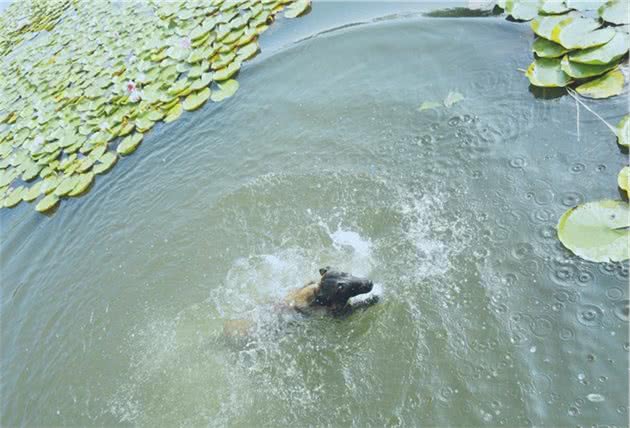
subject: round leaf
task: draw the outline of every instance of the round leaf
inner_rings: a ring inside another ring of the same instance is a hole
[[[230,79],[218,85],[219,89],[212,92],[211,99],[215,102],[219,102],[234,95],[234,94],[239,88],[239,84],[235,79]]]
[[[529,66],[526,75],[532,85],[542,87],[564,87],[570,83],[571,81],[570,77],[561,70],[561,61],[558,59],[546,58],[538,58]]]
[[[607,43],[601,46],[573,52],[569,55],[569,59],[573,62],[586,64],[599,65],[609,64],[617,60],[627,53],[630,45],[630,35],[624,32],[617,31],[612,39]]]
[[[619,25],[624,24],[630,23],[629,8],[628,0],[612,0],[601,6],[598,10],[598,14],[604,21]]]
[[[556,43],[541,37],[537,37],[533,44],[532,50],[538,57],[545,58],[557,58],[562,56],[569,51],[569,50],[560,45]]]
[[[577,87],[576,90],[579,94],[585,97],[597,99],[607,98],[613,96],[618,95],[623,91],[624,79],[623,73],[620,70],[616,69],[600,77]]]
[[[581,17],[568,17],[556,25],[553,29],[551,35],[551,40],[562,45],[568,49],[583,49],[603,45],[612,39],[616,31],[609,27],[597,30],[601,25],[597,20]]]
[[[603,74],[607,72],[616,67],[616,64],[604,65],[591,65],[575,63],[569,60],[569,56],[565,55],[562,60],[561,65],[562,70],[568,75],[573,78],[579,79],[583,79],[598,76]]]
[[[560,219],[557,227],[559,240],[569,249],[578,256],[587,260],[598,262],[621,261],[628,259],[628,240],[630,236],[629,222],[630,210],[628,203],[614,200],[604,200],[595,202],[591,202],[569,209]]]
[[[628,192],[630,188],[630,166],[626,166],[619,172],[618,177],[618,184],[619,188],[620,188],[626,192],[626,197],[628,194]]]
[[[211,93],[209,88],[207,87],[199,91],[191,93],[183,102],[182,105],[183,109],[189,111],[195,110],[202,106],[207,100],[210,96]]]
[[[59,201],[59,197],[53,193],[51,193],[46,196],[36,205],[35,209],[39,212],[45,212],[50,210],[55,207],[58,203]]]
[[[134,152],[142,140],[144,134],[136,132],[136,133],[124,138],[118,146],[117,148],[117,152],[122,155],[128,155]]]
[[[625,147],[630,147],[630,115],[626,114],[621,120],[618,124],[616,128],[617,130],[618,144]]]

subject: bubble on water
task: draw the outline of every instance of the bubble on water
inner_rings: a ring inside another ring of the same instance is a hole
[[[605,397],[603,395],[596,393],[592,393],[587,395],[587,399],[592,402],[601,402],[605,401]]]
[[[448,125],[452,127],[459,125],[461,121],[461,118],[458,116],[453,116],[455,117],[451,117],[448,121]]]
[[[575,192],[567,192],[560,195],[560,200],[562,204],[567,207],[573,207],[578,205],[584,202],[584,197],[582,194]]]
[[[626,322],[630,321],[630,299],[626,299],[615,303],[613,312],[616,317],[620,320]]]
[[[523,168],[527,165],[525,158],[521,157],[513,157],[509,162],[510,167],[517,169]]]
[[[618,266],[617,273],[616,271],[616,276],[620,279],[625,282],[627,282],[628,278],[630,272],[629,271],[630,269],[628,264],[626,263],[619,263]]]
[[[588,304],[590,305],[584,305],[578,309],[577,316],[578,321],[583,325],[590,327],[600,325],[603,316],[603,312],[601,308],[595,305]]]
[[[578,174],[584,171],[586,168],[584,164],[577,162],[572,165],[570,169],[571,173]]]
[[[556,283],[560,285],[566,286],[571,285],[577,273],[577,268],[572,265],[567,265],[565,266],[561,266],[555,269],[555,270],[552,274],[552,280]]]
[[[561,340],[566,341],[572,340],[574,338],[575,334],[572,329],[567,327],[563,327],[559,332],[559,336]]]
[[[601,272],[608,275],[614,274],[616,270],[616,265],[613,263],[605,262],[603,263],[599,263],[598,267],[599,267],[600,272]]]

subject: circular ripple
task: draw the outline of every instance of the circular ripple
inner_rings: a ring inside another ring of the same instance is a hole
[[[526,165],[526,160],[522,157],[516,157],[512,159],[509,162],[510,167],[520,169],[520,168],[524,168]]]
[[[568,192],[560,195],[560,200],[562,204],[563,205],[567,207],[572,207],[580,204],[584,202],[584,197],[582,194],[575,192]]]
[[[613,311],[615,316],[620,320],[626,322],[630,322],[630,300],[626,299],[616,303]]]
[[[537,223],[546,223],[550,221],[554,220],[554,215],[552,211],[546,208],[540,208],[535,210],[534,209],[532,216],[532,220]]]
[[[606,291],[606,295],[610,300],[615,301],[620,299],[623,297],[624,293],[623,289],[622,289],[618,287],[611,287]]]
[[[513,257],[517,259],[523,259],[532,255],[533,249],[532,245],[528,243],[517,243],[511,252]]]
[[[541,238],[548,240],[555,239],[556,237],[556,229],[552,226],[550,226],[546,225],[548,226],[543,226],[540,228],[538,233]]]
[[[578,163],[574,163],[570,168],[570,172],[574,174],[578,174],[583,172],[585,169],[586,168],[584,164],[577,162]]]
[[[601,308],[595,305],[583,305],[578,311],[577,316],[578,322],[583,325],[590,327],[600,325],[603,317],[603,312]]]
[[[555,269],[552,275],[551,279],[559,285],[566,286],[570,286],[577,274],[577,267],[570,265],[562,266]]]
[[[553,323],[552,319],[546,316],[540,316],[534,320],[534,321],[531,325],[531,330],[533,334],[539,337],[544,337],[549,335],[553,330]]]
[[[594,279],[594,275],[589,271],[582,271],[577,274],[578,285],[585,287],[590,285],[593,283]]]
[[[564,341],[568,341],[573,339],[575,334],[574,333],[572,329],[565,327],[560,330],[559,335],[560,339]]]

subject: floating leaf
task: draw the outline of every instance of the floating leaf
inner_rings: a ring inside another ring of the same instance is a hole
[[[61,181],[53,193],[58,196],[63,196],[71,192],[77,183],[77,176],[68,176],[61,180]]]
[[[628,52],[630,41],[630,36],[626,33],[618,31],[609,42],[601,46],[573,52],[569,55],[569,59],[573,62],[586,64],[599,65],[609,64],[619,59]]]
[[[192,82],[191,86],[190,84],[190,89],[196,91],[205,87],[209,86],[212,80],[212,73],[203,73],[200,78]]]
[[[568,75],[573,78],[582,79],[593,77],[601,75],[609,71],[617,66],[617,64],[601,65],[591,65],[575,63],[569,60],[569,56],[565,55],[562,60],[561,65],[562,70]]]
[[[545,58],[555,58],[562,57],[565,53],[569,52],[569,50],[560,45],[556,43],[541,37],[537,37],[533,44],[532,50],[538,57]]]
[[[620,70],[616,69],[596,79],[583,84],[577,87],[576,90],[579,94],[585,97],[599,99],[606,98],[620,94],[623,90],[624,80],[623,74]]]
[[[24,188],[23,186],[19,186],[15,188],[5,197],[4,202],[4,206],[8,208],[14,207],[15,206],[22,201],[22,197],[24,193]]]
[[[464,100],[464,96],[460,93],[455,91],[450,91],[444,101],[444,106],[448,108],[461,101]]]
[[[564,87],[570,83],[571,81],[570,77],[561,70],[561,61],[558,59],[546,58],[538,58],[527,69],[526,75],[532,85],[540,87]]]
[[[571,17],[580,17],[579,13],[573,12],[565,15],[553,16],[540,16],[532,21],[530,25],[534,33],[539,36],[546,39],[551,40],[552,36],[552,32],[555,27],[563,21]]]
[[[580,257],[594,262],[622,261],[629,258],[628,249],[628,241],[630,237],[630,210],[627,202],[612,200],[601,200],[603,201],[590,202],[570,209],[562,215],[557,226],[558,236],[564,246]]]
[[[288,6],[284,14],[285,18],[295,18],[301,15],[306,12],[309,8],[311,4],[311,0],[297,0]]]
[[[624,24],[630,23],[629,8],[628,0],[613,0],[608,2],[600,7],[599,6],[598,13],[599,15],[604,21],[619,25]]]
[[[626,114],[616,126],[617,132],[618,144],[624,147],[630,147],[630,114]]]
[[[598,29],[601,25],[597,20],[576,16],[571,16],[563,20],[554,27],[551,33],[551,40],[569,49],[582,49],[602,45],[611,40],[615,34],[615,30],[608,28]]]
[[[439,102],[433,101],[424,101],[418,109],[418,111],[424,111],[426,110],[438,108],[443,106],[443,104]]]
[[[169,123],[175,120],[180,117],[183,111],[183,109],[181,103],[177,102],[172,108],[168,110],[167,114],[164,120],[165,123]]]
[[[628,195],[628,193],[630,189],[630,166],[626,166],[621,169],[621,170],[618,175],[618,187],[626,192],[626,198]]]
[[[240,70],[241,63],[238,61],[234,61],[227,66],[218,70],[214,73],[213,78],[216,81],[222,81],[226,80],[230,78]]]
[[[92,183],[94,179],[94,172],[88,172],[78,176],[75,187],[68,194],[68,196],[78,196],[86,192],[89,187]]]
[[[133,153],[142,140],[144,134],[136,132],[136,133],[124,138],[118,146],[117,148],[117,152],[122,155],[127,155]]]
[[[59,197],[53,193],[51,193],[46,196],[36,205],[35,209],[39,212],[44,212],[48,211],[52,209],[57,205],[59,201]]]
[[[513,18],[513,19],[521,21],[529,21],[533,19],[538,16],[538,2],[530,0],[506,0],[505,5],[505,12]]]
[[[218,85],[219,89],[212,92],[211,100],[215,102],[219,102],[234,95],[239,88],[239,84],[236,80],[230,79]]]
[[[562,14],[568,12],[570,8],[568,8],[563,0],[546,0],[540,8],[539,10],[541,14],[553,15]]]
[[[118,158],[117,154],[113,152],[108,152],[104,154],[99,158],[99,162],[92,169],[93,174],[102,174],[110,170],[116,162]]]
[[[211,90],[207,87],[197,92],[191,93],[184,101],[182,105],[184,110],[190,111],[195,110],[205,103],[210,96]]]
[[[568,8],[575,9],[584,11],[589,10],[596,10],[607,1],[605,0],[565,0]]]
[[[38,181],[25,191],[22,197],[23,201],[30,202],[36,199],[41,193],[41,189],[43,181]]]

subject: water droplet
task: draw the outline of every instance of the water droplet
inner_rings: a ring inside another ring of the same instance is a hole
[[[601,402],[605,401],[605,397],[603,395],[595,393],[592,393],[587,395],[587,399],[592,402]]]
[[[585,169],[585,165],[581,163],[578,162],[573,164],[570,169],[571,173],[578,174],[584,171]]]
[[[513,168],[518,168],[516,169],[524,168],[526,165],[526,161],[524,158],[520,157],[515,157],[509,161],[509,165]]]
[[[599,325],[603,316],[603,310],[597,306],[593,305],[585,305],[578,311],[577,316],[578,321],[583,325],[591,327],[594,326]]]

